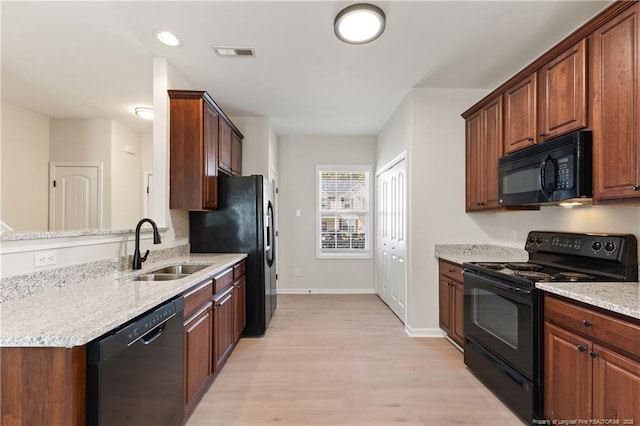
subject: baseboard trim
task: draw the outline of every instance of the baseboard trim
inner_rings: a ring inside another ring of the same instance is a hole
[[[405,324],[405,331],[408,336],[413,337],[443,338],[446,337],[446,333],[439,328],[413,328]]]
[[[278,289],[276,294],[375,294],[375,289]]]

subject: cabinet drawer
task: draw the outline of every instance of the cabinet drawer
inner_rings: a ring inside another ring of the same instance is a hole
[[[216,294],[228,286],[233,282],[234,270],[233,268],[229,268],[229,269],[218,275],[213,278],[214,288],[214,294]]]
[[[439,273],[443,275],[447,276],[457,281],[462,282],[463,280],[462,270],[463,270],[462,266],[457,264],[442,260],[439,260]]]
[[[186,321],[193,313],[197,311],[210,300],[213,294],[213,284],[211,280],[198,285],[184,293],[184,299],[185,303],[184,312],[184,317]]]
[[[640,337],[640,325],[630,322],[580,306],[545,295],[545,320],[559,325],[595,340],[606,343],[633,354],[637,354]]]
[[[246,260],[244,260],[236,264],[233,268],[233,279],[234,281],[241,277],[241,276],[245,275],[246,269]]]

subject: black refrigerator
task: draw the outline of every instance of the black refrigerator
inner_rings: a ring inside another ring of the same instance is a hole
[[[222,176],[218,178],[218,210],[206,212],[192,210],[189,214],[189,233],[190,249],[192,253],[247,253],[246,284],[246,308],[247,321],[243,336],[263,336],[277,305],[276,285],[275,242],[274,215],[275,191],[272,184],[261,175],[231,177]]]

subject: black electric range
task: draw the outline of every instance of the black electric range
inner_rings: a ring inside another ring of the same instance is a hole
[[[536,282],[593,282],[638,281],[638,258],[636,236],[629,234],[585,234],[539,231],[531,231],[524,246],[530,257],[527,262],[474,262],[464,263],[464,363],[526,423],[543,417],[543,385],[542,381],[543,343],[543,301],[542,292],[534,286]]]

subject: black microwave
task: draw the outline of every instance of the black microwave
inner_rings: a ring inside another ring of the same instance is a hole
[[[576,201],[584,203],[592,197],[592,138],[591,131],[581,130],[554,138],[537,145],[525,148],[500,158],[498,162],[499,192],[499,205],[504,206],[537,205]]]

